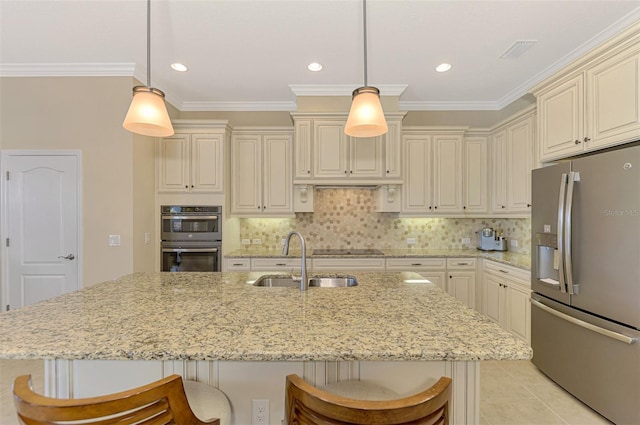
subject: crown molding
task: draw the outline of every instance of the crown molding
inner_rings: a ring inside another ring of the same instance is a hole
[[[0,64],[0,77],[51,77],[96,76],[133,76],[135,71],[135,63],[11,63],[7,64]]]
[[[488,110],[497,110],[501,109],[498,103],[493,101],[480,102],[470,101],[399,101],[398,105],[401,110],[412,111],[451,111]]]
[[[351,96],[354,90],[361,86],[349,84],[321,85],[289,85],[290,88],[296,96]],[[374,87],[379,88],[381,96],[400,96],[405,91],[408,86],[407,84],[384,84],[382,85],[374,85]]]
[[[213,102],[190,102],[182,102],[179,109],[182,111],[285,111],[287,112],[296,111],[297,107],[296,102],[235,102],[231,101]]]

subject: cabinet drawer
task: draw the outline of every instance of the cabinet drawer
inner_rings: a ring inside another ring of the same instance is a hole
[[[495,262],[488,260],[483,260],[483,267],[484,271],[489,273],[513,280],[530,288],[530,272],[511,266],[500,263]]]
[[[476,258],[447,258],[447,269],[464,270],[476,270]]]
[[[386,269],[390,271],[404,271],[427,270],[444,270],[446,267],[446,258],[388,258],[386,261]]]
[[[299,270],[301,265],[301,258],[289,257],[291,258],[253,258],[251,261],[251,271],[284,271],[289,272],[293,269]],[[310,260],[307,260],[307,269],[310,265]]]
[[[317,258],[313,259],[313,271],[333,271],[346,272],[359,270],[362,271],[385,271],[385,259],[381,257],[379,258]]]
[[[226,260],[226,271],[250,271],[251,267],[251,263],[250,258],[230,258]]]

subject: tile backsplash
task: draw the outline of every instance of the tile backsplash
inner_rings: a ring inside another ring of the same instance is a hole
[[[509,239],[509,250],[528,254],[530,250],[530,219],[472,218],[401,218],[396,214],[375,212],[374,190],[352,189],[324,189],[314,191],[314,213],[298,213],[295,218],[281,219],[240,219],[240,239],[261,239],[261,248],[272,249],[280,249],[282,239],[292,230],[299,230],[305,238],[308,248],[368,248],[391,249],[415,248],[426,249],[463,249],[476,247],[476,231],[488,226]],[[407,244],[407,238],[415,238],[415,245]],[[462,244],[462,238],[470,238],[470,244]],[[511,240],[517,241],[517,247],[511,245]]]

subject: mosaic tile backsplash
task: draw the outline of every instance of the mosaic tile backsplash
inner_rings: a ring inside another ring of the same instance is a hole
[[[375,212],[374,190],[350,189],[327,189],[314,191],[314,213],[298,213],[295,218],[285,219],[240,219],[240,239],[262,239],[262,248],[273,249],[280,249],[282,240],[292,230],[299,230],[305,238],[308,249],[376,248],[381,249],[402,249],[412,247],[422,249],[463,249],[476,247],[476,236],[475,232],[487,226],[494,228],[497,232],[511,240],[517,240],[519,247],[514,247],[509,243],[509,250],[528,254],[530,250],[530,219],[468,218],[401,218],[396,214]],[[416,242],[413,246],[407,245],[407,238],[415,238]],[[462,238],[470,238],[470,245],[462,244]]]

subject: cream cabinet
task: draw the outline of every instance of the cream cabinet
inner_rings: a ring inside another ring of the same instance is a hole
[[[291,115],[294,119],[295,136],[294,145],[294,184],[332,184],[401,184],[401,152],[400,147],[402,114],[392,114],[387,118],[389,130],[385,135],[368,138],[354,138],[344,134],[344,126],[347,114],[326,113],[328,114],[295,113]]]
[[[492,190],[491,194],[492,200],[492,212],[514,214],[530,213],[531,203],[531,171],[533,167],[533,149],[535,124],[535,117],[534,112],[530,112],[518,118],[495,131],[492,138]]]
[[[178,122],[173,124],[177,133],[167,138],[161,138],[157,146],[157,172],[158,192],[167,193],[219,193],[224,191],[224,152],[225,144],[229,134],[226,122],[220,122],[198,125],[194,122],[190,121],[183,125]]]
[[[385,257],[352,257],[350,258],[314,258],[312,263],[313,265],[313,272],[329,271],[347,273],[351,271],[385,271]]]
[[[293,216],[292,189],[292,132],[285,129],[260,130],[248,129],[234,131],[231,144],[231,166],[232,180],[231,203],[231,213],[235,215],[250,216]]]
[[[227,258],[225,261],[225,271],[232,272],[242,272],[251,270],[251,258]]]
[[[251,258],[251,271],[277,271],[291,274],[293,271],[295,275],[299,275],[301,267],[301,258],[291,257],[284,257],[280,258]],[[306,263],[308,273],[311,269],[312,259],[307,259]]]
[[[619,35],[570,66],[555,77],[544,82],[532,91],[537,96],[538,118],[538,153],[540,162],[544,162],[567,157],[635,140],[640,139],[640,25],[635,25],[629,32]]]
[[[476,258],[447,258],[447,292],[459,301],[465,304],[471,308],[475,309],[476,273]]]
[[[488,203],[488,166],[489,162],[488,153],[488,146],[489,142],[487,136],[470,136],[464,138],[463,145],[463,156],[464,160],[463,175],[463,209],[465,213],[472,214],[487,213],[489,208]]]
[[[446,291],[446,258],[435,258],[431,257],[427,258],[419,257],[413,257],[411,258],[387,258],[386,263],[386,270],[389,271],[410,272],[414,272],[419,274],[431,282],[439,287],[444,291]]]
[[[457,132],[445,134],[441,133],[416,129],[405,129],[402,142],[404,162],[403,164],[404,178],[402,208],[402,213],[433,214],[463,213],[462,196],[463,181],[462,160],[462,132]]]
[[[483,260],[482,295],[483,314],[491,319],[524,341],[530,343],[531,336],[530,331],[531,327],[530,318],[530,272],[488,260]]]

